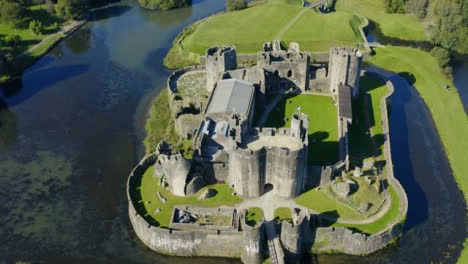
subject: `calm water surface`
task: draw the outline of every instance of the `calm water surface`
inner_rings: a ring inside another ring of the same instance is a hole
[[[213,0],[198,0],[193,7],[167,12],[151,12],[142,10],[130,0],[94,13],[95,20],[71,36],[26,71],[20,82],[2,89],[0,95],[0,211],[3,220],[0,226],[0,261],[12,262],[21,260],[51,263],[239,263],[239,260],[203,258],[178,258],[163,256],[146,249],[135,236],[128,220],[125,185],[128,174],[141,156],[141,135],[148,105],[164,86],[169,72],[163,68],[162,61],[173,39],[186,25],[223,9],[225,1]],[[406,231],[399,244],[367,257],[335,256],[314,256],[317,263],[422,263],[437,262],[454,263],[465,235],[465,207],[463,199],[455,184],[427,110],[414,90],[404,86],[396,91],[392,101],[391,132],[395,171],[408,193],[410,206]]]

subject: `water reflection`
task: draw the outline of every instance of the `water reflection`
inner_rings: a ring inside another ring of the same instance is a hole
[[[141,8],[139,10],[141,15],[147,23],[151,23],[156,24],[162,28],[168,28],[173,26],[178,25],[186,21],[191,17],[192,13],[192,6],[176,10],[160,11],[156,11],[148,10]]]
[[[10,89],[8,85],[4,89],[7,91],[14,91],[8,95],[7,102],[12,107],[22,103],[29,99],[42,90],[51,87],[57,83],[63,81],[73,78],[87,71],[90,66],[82,64],[78,64],[76,65],[69,65],[57,67],[51,67],[43,69],[39,69],[31,72],[29,76],[34,79],[34,86],[27,86],[27,88],[23,88],[23,82],[19,80],[15,81],[14,85]]]
[[[3,101],[0,96],[0,151],[1,151],[17,139],[17,124],[16,115],[8,109],[7,103]]]
[[[79,54],[84,53],[90,49],[91,47],[91,31],[88,27],[84,27],[79,30],[66,39],[65,42],[66,47],[75,54]]]

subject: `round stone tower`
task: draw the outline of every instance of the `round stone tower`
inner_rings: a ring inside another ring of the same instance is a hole
[[[216,47],[209,48],[206,53],[206,61],[205,61],[207,77],[207,90],[211,92],[215,86],[218,80],[220,80],[223,73],[230,70],[235,70],[237,67],[237,61],[236,48],[228,46],[218,47],[220,46],[214,46]]]
[[[362,61],[362,52],[355,48],[332,48],[330,51],[329,65],[330,85],[330,90],[333,92],[338,92],[338,85],[342,84],[350,86],[352,90],[352,95],[354,99],[359,93],[359,86],[360,72]]]

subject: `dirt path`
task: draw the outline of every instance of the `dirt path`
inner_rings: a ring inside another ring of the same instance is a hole
[[[284,33],[286,33],[297,21],[305,12],[309,10],[309,8],[303,8],[286,26],[282,28],[278,34],[276,35],[274,39],[277,40],[281,40],[282,36],[283,38]]]
[[[292,199],[288,199],[279,197],[273,194],[273,192],[269,192],[256,199],[246,199],[236,207],[240,210],[254,207],[258,207],[262,209],[264,213],[265,220],[270,221],[274,219],[274,210],[281,207],[296,208],[303,210],[307,210],[311,213],[316,214],[320,214],[320,212],[310,209],[304,207],[298,204]],[[342,219],[344,218],[335,219],[324,216],[323,217],[330,220],[337,221],[338,223],[355,225],[362,224],[367,224],[372,223],[376,221],[385,215],[390,208],[391,202],[387,201],[382,208],[378,213],[368,218],[360,220]]]

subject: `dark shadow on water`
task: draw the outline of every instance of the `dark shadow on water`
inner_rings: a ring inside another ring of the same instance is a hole
[[[392,138],[391,142],[395,176],[403,186],[407,194],[409,203],[407,218],[405,225],[405,230],[408,230],[425,221],[428,217],[428,203],[426,195],[416,180],[412,163],[410,149],[410,145],[408,133],[408,121],[405,106],[411,99],[412,95],[408,89],[412,89],[404,78],[394,74],[390,79],[394,83],[395,90],[392,96],[392,111],[390,119],[390,133]]]
[[[143,8],[140,8],[139,11],[144,20],[148,23],[156,24],[157,25],[164,29],[168,28],[185,23],[192,15],[192,6],[188,7],[180,8],[164,11],[159,11],[147,10]]]
[[[17,126],[17,122],[16,115],[8,109],[8,105],[7,105],[0,96],[0,151],[1,151],[8,146],[17,139],[17,133],[18,135]]]
[[[131,6],[121,5],[111,5],[106,7],[95,9],[91,14],[91,21],[97,21],[109,19],[115,17],[120,16],[132,9],[132,7]]]
[[[48,88],[62,81],[68,80],[81,74],[89,70],[89,65],[80,64],[72,65],[60,67],[54,67],[46,69],[35,71],[28,73],[28,79],[33,82],[27,86],[27,89],[23,89],[23,82],[18,82],[14,88],[14,92],[11,92],[9,98],[7,98],[7,102],[10,106],[14,106],[22,103],[32,97],[40,91],[44,89]]]

